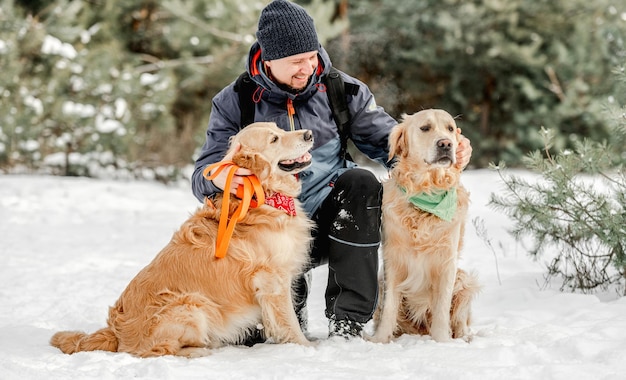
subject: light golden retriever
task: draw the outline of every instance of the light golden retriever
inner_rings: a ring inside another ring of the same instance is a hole
[[[300,328],[294,311],[291,290],[292,279],[301,272],[307,263],[312,224],[296,199],[300,191],[300,185],[294,174],[310,165],[313,136],[309,130],[285,132],[272,123],[255,123],[241,130],[231,142],[231,151],[237,142],[241,146],[231,160],[238,166],[249,169],[258,177],[266,195],[278,193],[294,199],[295,217],[267,204],[249,210],[246,216],[237,223],[225,257],[216,259],[216,239],[222,201],[221,194],[197,210],[174,235],[168,245],[129,284],[113,307],[109,308],[108,326],[91,334],[79,332],[57,332],[49,343],[67,353],[96,350],[126,352],[141,357],[175,355],[192,357],[208,355],[211,349],[227,344],[241,342],[249,330],[262,323],[265,337],[277,343],[291,342],[306,345],[310,344]],[[230,214],[241,201],[231,196]]]
[[[390,178],[384,184],[382,216],[384,276],[381,287],[384,291],[383,300],[375,316],[375,332],[371,340],[377,342],[389,342],[391,338],[405,333],[427,335],[440,342],[468,336],[471,313],[470,304],[479,287],[475,277],[456,267],[463,239],[464,225],[468,210],[469,194],[459,182],[461,169],[456,163],[456,150],[458,143],[457,127],[453,117],[443,110],[432,109],[405,116],[402,122],[393,129],[389,138],[390,158],[396,157],[396,162],[390,173]],[[422,195],[436,195],[421,202]]]

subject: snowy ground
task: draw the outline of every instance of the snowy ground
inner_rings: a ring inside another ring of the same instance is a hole
[[[58,330],[77,329],[91,332],[104,326],[108,306],[113,304],[130,279],[169,241],[171,235],[198,205],[187,186],[167,187],[156,183],[115,181],[37,176],[0,176],[0,372],[0,379],[247,379],[565,379],[619,379],[626,375],[626,298],[560,293],[557,285],[543,290],[543,264],[530,259],[523,248],[506,233],[507,219],[486,206],[490,193],[502,187],[496,174],[486,170],[465,172],[464,182],[473,195],[462,267],[479,273],[484,288],[474,305],[473,339],[470,344],[460,340],[438,344],[426,337],[404,336],[387,345],[358,341],[326,340],[327,322],[323,313],[323,289],[327,267],[316,268],[310,303],[310,333],[319,340],[315,347],[263,344],[252,347],[235,346],[218,349],[211,356],[195,359],[168,357],[141,359],[118,353],[92,352],[67,355],[48,345],[49,337]],[[489,249],[470,222],[475,218],[482,220],[494,249]]]

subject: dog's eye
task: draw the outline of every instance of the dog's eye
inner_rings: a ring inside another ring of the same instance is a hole
[[[451,132],[455,132],[453,131],[455,130],[453,126],[448,126],[448,130]]]
[[[428,125],[423,125],[425,126],[421,126],[420,129],[420,130],[424,132],[427,132],[432,128]]]
[[[275,135],[271,137],[270,143],[273,144],[277,142],[278,142],[279,138],[279,137]]]

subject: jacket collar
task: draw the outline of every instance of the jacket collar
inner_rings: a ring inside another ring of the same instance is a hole
[[[318,53],[319,65],[318,70],[314,73],[307,87],[297,94],[294,94],[282,88],[270,79],[263,68],[263,62],[261,58],[261,50],[257,41],[251,47],[246,65],[246,69],[252,79],[260,86],[265,89],[264,97],[271,101],[282,102],[289,98],[293,99],[297,97],[301,99],[306,99],[312,96],[317,90],[317,86],[321,81],[321,77],[329,71],[332,64],[329,55],[321,45]]]

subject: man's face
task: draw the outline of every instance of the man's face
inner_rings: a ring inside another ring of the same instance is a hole
[[[318,65],[318,51],[313,51],[264,62],[270,69],[274,80],[281,84],[286,85],[296,90],[301,90],[306,86],[310,77],[314,72]]]

